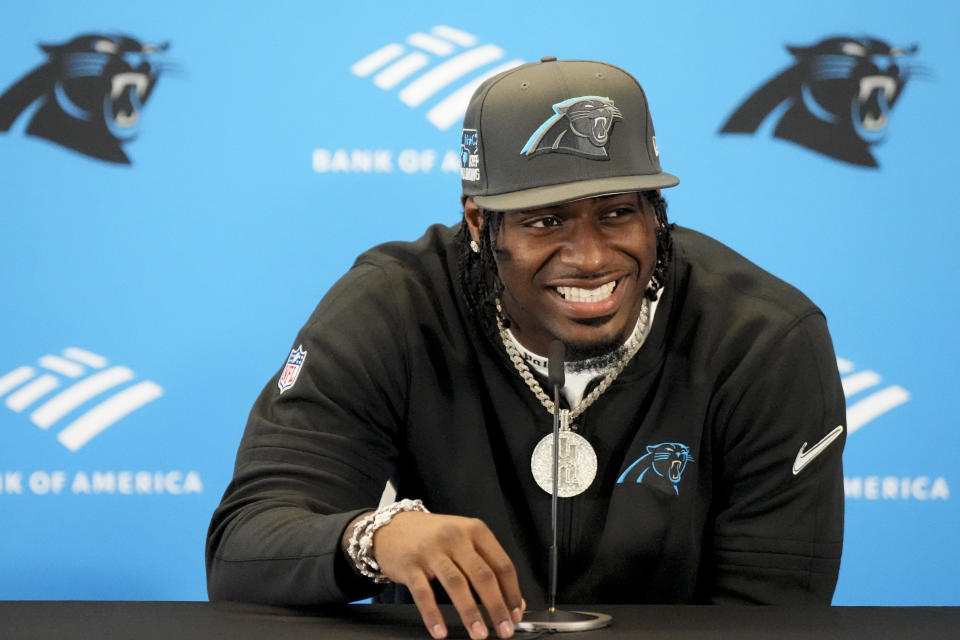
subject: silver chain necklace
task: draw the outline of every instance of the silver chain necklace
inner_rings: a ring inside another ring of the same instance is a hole
[[[650,317],[649,301],[644,297],[637,324],[626,344],[626,350],[613,368],[593,390],[572,409],[560,409],[558,497],[572,497],[584,492],[592,483],[596,475],[597,467],[596,454],[588,440],[576,432],[576,426],[571,424],[604,393],[640,348],[647,333]],[[549,414],[553,415],[557,409],[555,404],[544,391],[517,348],[513,339],[504,327],[499,313],[496,318],[500,337],[508,356],[521,377]],[[553,433],[543,437],[535,447],[531,457],[531,470],[537,484],[547,493],[552,494],[553,454]]]

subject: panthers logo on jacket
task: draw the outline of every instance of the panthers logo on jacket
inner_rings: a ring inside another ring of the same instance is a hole
[[[754,133],[767,118],[776,118],[773,135],[843,162],[868,167],[879,166],[870,149],[884,139],[890,113],[912,74],[924,71],[920,66],[908,64],[909,57],[917,51],[917,46],[895,47],[874,38],[829,37],[810,47],[787,46],[787,50],[795,57],[795,63],[767,82],[741,104],[722,127],[721,133]]]
[[[673,489],[674,493],[679,494],[679,484],[687,464],[695,461],[688,446],[677,442],[665,442],[645,447],[648,452],[636,460],[625,469],[617,480],[617,484],[623,484],[629,476],[638,484],[646,482],[663,484]]]
[[[549,118],[534,132],[521,150],[522,155],[531,155],[554,151],[568,153],[594,159],[608,159],[606,146],[615,120],[623,119],[620,111],[609,98],[594,96],[582,96],[568,99],[553,105],[554,115]]]
[[[48,56],[46,61],[28,73],[0,95],[0,131],[9,131],[16,120],[26,112],[33,112],[26,127],[26,134],[45,139],[88,156],[110,162],[127,164],[131,161],[121,147],[136,135],[142,109],[154,90],[160,71],[155,56],[168,48],[168,44],[152,45],[121,35],[84,34],[62,44],[39,46]]]

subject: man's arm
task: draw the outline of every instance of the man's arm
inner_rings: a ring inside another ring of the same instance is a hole
[[[266,386],[253,409],[238,453],[234,477],[214,515],[208,535],[207,554],[208,590],[212,600],[240,600],[282,605],[310,605],[345,602],[376,594],[381,588],[355,571],[344,550],[355,523],[378,504],[381,492],[397,461],[406,408],[405,316],[394,305],[403,305],[403,288],[392,282],[382,268],[367,266],[355,267],[326,296],[293,344],[307,351],[296,384],[280,393],[276,377]],[[488,528],[479,520],[434,514],[401,513],[374,535],[374,555],[386,576],[410,588],[430,633],[439,638],[447,634],[429,583],[435,580],[447,591],[472,638],[485,639],[489,633],[477,604],[483,604],[501,637],[509,637],[523,607],[514,567]]]
[[[817,311],[798,320],[781,336],[761,340],[722,388],[717,455],[722,459],[715,489],[717,501],[712,540],[708,540],[707,589],[712,602],[784,603],[830,603],[835,588],[842,549],[844,501],[841,459],[846,433],[845,402],[832,345],[823,316]]]
[[[396,315],[390,304],[383,275],[372,267],[352,269],[324,298],[293,344],[306,352],[295,384],[281,392],[276,376],[267,384],[251,411],[236,460],[234,476],[211,522],[207,547],[208,588],[211,599],[228,599],[288,605],[305,605],[346,601],[371,596],[379,590],[371,581],[355,575],[340,554],[340,540],[347,525],[358,513],[375,508],[397,458],[396,433],[403,413],[404,356],[390,325]]]

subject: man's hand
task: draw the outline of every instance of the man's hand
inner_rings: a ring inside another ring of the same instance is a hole
[[[439,581],[457,610],[471,638],[475,640],[488,638],[488,630],[471,589],[475,591],[486,610],[500,638],[513,636],[514,623],[521,621],[524,606],[513,564],[493,534],[481,520],[461,517],[417,512],[403,512],[395,515],[388,524],[374,533],[373,554],[383,573],[393,582],[405,585],[410,591],[427,629],[434,638],[446,638],[447,631],[430,583],[434,579]],[[351,525],[347,530],[346,539],[352,531]]]

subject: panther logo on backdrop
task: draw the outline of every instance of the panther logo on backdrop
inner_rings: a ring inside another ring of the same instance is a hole
[[[108,359],[99,354],[75,347],[68,347],[59,355],[48,354],[39,358],[35,366],[23,365],[0,376],[0,394],[6,408],[18,414],[29,410],[29,420],[41,430],[58,429],[57,440],[70,451],[76,452],[116,422],[163,395],[163,388],[148,379],[129,385],[136,377],[133,371],[124,366],[108,366]],[[65,383],[69,385],[57,394],[52,393]],[[67,426],[59,428],[66,417]]]
[[[48,57],[46,61],[25,75],[0,95],[0,131],[7,132],[22,115],[27,119],[26,134],[44,139],[87,156],[118,164],[131,164],[130,159],[122,147],[137,135],[142,109],[151,96],[161,72],[169,67],[159,62],[158,55],[168,48],[168,44],[145,44],[126,35],[83,34],[61,44],[39,46]]]
[[[826,38],[811,46],[786,46],[795,59],[795,63],[765,83],[743,102],[726,121],[719,133],[755,133],[766,120],[774,122],[773,136],[790,141],[842,162],[865,167],[879,166],[871,148],[884,140],[891,110],[899,100],[909,79],[927,73],[923,67],[911,62],[911,57],[917,50],[916,44],[905,47],[892,46],[881,40],[868,37],[857,38],[838,36]]]

